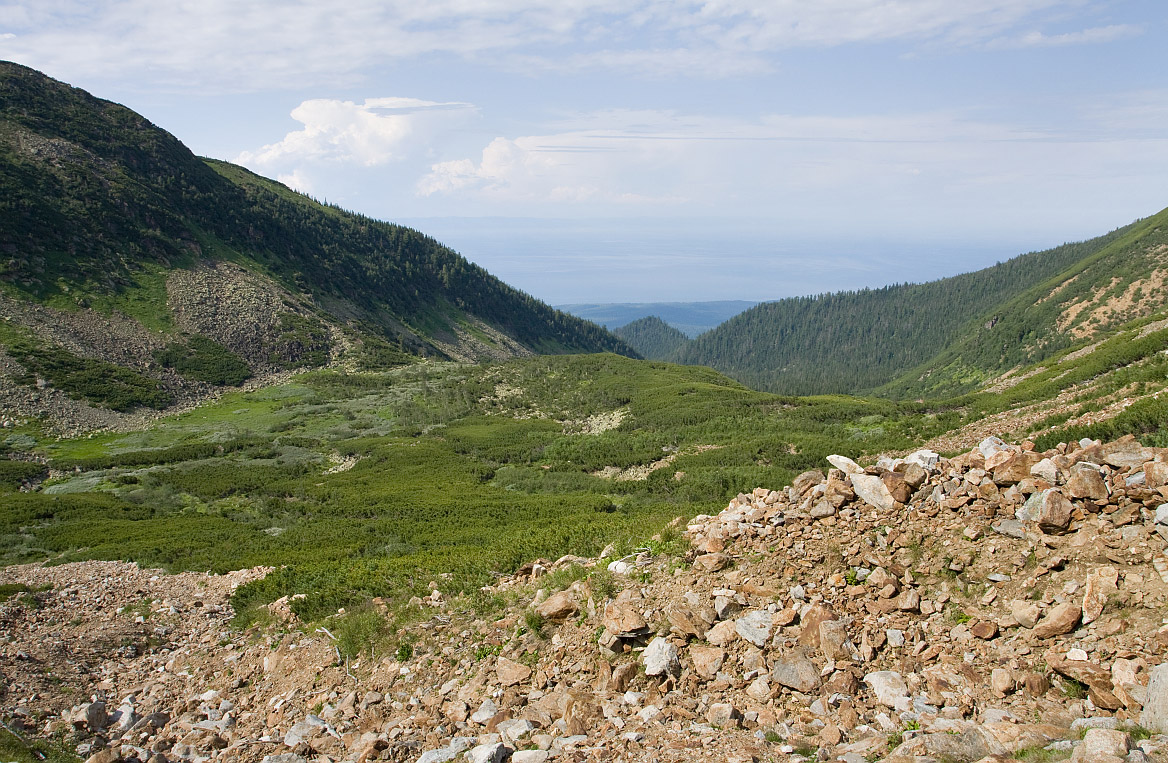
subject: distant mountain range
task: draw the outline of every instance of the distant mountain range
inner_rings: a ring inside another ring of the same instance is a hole
[[[611,330],[624,326],[644,317],[655,316],[691,338],[719,325],[730,318],[758,304],[754,301],[733,300],[685,302],[557,304],[558,309],[599,324]]]
[[[238,166],[194,156],[182,143],[135,112],[16,64],[0,62],[0,311],[6,320],[0,326],[0,373],[51,389],[70,388],[72,397],[108,405],[81,390],[114,373],[102,363],[121,369],[130,385],[164,391],[139,398],[156,408],[200,385],[219,384],[281,369],[339,363],[355,368],[383,367],[423,357],[475,360],[532,354],[607,351],[635,355],[631,348],[599,326],[555,309],[505,284],[423,233],[326,206]]]

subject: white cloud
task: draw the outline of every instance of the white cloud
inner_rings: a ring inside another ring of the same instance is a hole
[[[328,5],[311,0],[90,0],[15,0],[0,10],[0,56],[32,65],[69,80],[129,75],[181,88],[238,91],[312,83],[350,82],[369,67],[431,55],[454,56],[485,66],[563,69],[611,69],[642,74],[675,73],[722,76],[770,68],[774,52],[799,47],[894,41],[967,45],[1017,37],[1021,24],[1037,30],[1029,45],[1108,41],[1131,32],[1127,24],[1049,36],[1040,29],[1049,16],[1088,15],[1102,0],[879,0],[435,0],[353,0]]]
[[[290,132],[281,140],[256,150],[241,153],[234,161],[251,167],[277,167],[293,162],[332,162],[354,164],[370,167],[401,159],[414,154],[440,131],[461,122],[474,113],[474,107],[464,103],[442,103],[408,98],[389,97],[366,99],[363,103],[326,99],[305,100],[291,112],[291,117],[305,125],[303,129]]]
[[[1139,155],[1154,167],[1168,160],[1168,143],[1129,132],[1111,132],[1084,138],[1074,125],[1058,133],[981,120],[953,112],[843,117],[770,115],[751,120],[651,111],[609,111],[583,115],[544,134],[491,139],[478,156],[435,162],[414,188],[418,195],[448,207],[506,214],[615,214],[652,207],[656,214],[789,216],[796,224],[827,224],[846,209],[850,218],[876,225],[914,219],[914,210],[946,208],[959,218],[966,209],[1020,209],[1074,192],[1091,197],[1114,191],[1109,184],[1131,173],[1136,166],[1118,157]]]
[[[1075,32],[1052,34],[1046,34],[1040,31],[1033,31],[1013,38],[1000,38],[990,41],[986,46],[992,48],[1036,48],[1112,42],[1119,39],[1136,36],[1142,33],[1142,29],[1134,25],[1123,24],[1089,28]]]

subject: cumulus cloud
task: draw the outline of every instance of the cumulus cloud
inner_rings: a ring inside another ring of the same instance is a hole
[[[1063,0],[800,0],[466,0],[356,0],[333,5],[305,0],[176,0],[167,3],[154,0],[16,0],[0,8],[0,56],[43,68],[68,79],[132,74],[181,89],[244,90],[310,82],[350,82],[370,67],[428,55],[453,56],[485,65],[515,68],[608,69],[647,74],[679,72],[723,76],[772,67],[774,53],[793,48],[889,41],[928,42],[967,45],[1012,38],[1032,46],[1110,41],[1131,31],[1125,26],[1101,27],[1070,34],[1049,34],[1041,30],[1050,19],[1091,13],[1103,0],[1083,0],[1070,6]],[[1017,30],[1023,25],[1040,31],[1020,37]]]
[[[444,103],[396,97],[366,99],[363,103],[330,99],[305,100],[290,113],[293,118],[304,125],[303,129],[290,132],[281,140],[256,150],[241,153],[234,161],[248,166],[269,167],[285,162],[305,160],[350,163],[366,166],[380,165],[407,156],[432,137],[435,131],[448,127],[474,113],[474,106],[464,103]]]

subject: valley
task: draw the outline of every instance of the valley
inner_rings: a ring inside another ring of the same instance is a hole
[[[1167,210],[1101,236],[934,282],[768,302],[673,305],[685,316],[741,313],[695,337],[653,314],[609,331],[514,289],[423,233],[332,207],[230,163],[200,157],[134,112],[14,64],[0,64],[0,320],[0,758],[106,763],[396,761],[753,760],[1111,760],[1165,760],[1168,692],[1162,611],[1168,600],[1168,309],[1163,292]]]

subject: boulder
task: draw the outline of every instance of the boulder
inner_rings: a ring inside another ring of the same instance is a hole
[[[730,620],[726,620],[718,623],[709,630],[706,635],[706,640],[711,644],[716,646],[723,647],[738,639],[736,627],[736,621]]]
[[[1075,749],[1070,760],[1074,763],[1105,763],[1111,759],[1123,761],[1132,747],[1131,739],[1127,733],[1117,729],[1093,728],[1087,730],[1081,742]]]
[[[833,466],[850,475],[859,474],[863,474],[864,470],[853,460],[844,456],[834,454],[827,456],[827,461]]]
[[[1102,501],[1108,498],[1109,492],[1105,481],[1097,468],[1086,464],[1081,464],[1074,467],[1066,483],[1066,489],[1072,498]]]
[[[801,652],[795,652],[775,661],[772,666],[771,677],[774,682],[799,692],[810,693],[820,685],[819,669]]]
[[[756,610],[739,619],[735,623],[735,629],[738,636],[760,648],[764,647],[770,639],[773,616],[771,612],[764,610]]]
[[[720,648],[694,645],[689,647],[688,653],[693,664],[695,673],[706,680],[713,680],[722,667],[727,654]]]
[[[1098,619],[1102,614],[1107,603],[1118,591],[1118,571],[1113,566],[1099,568],[1088,576],[1084,591],[1084,597],[1082,607],[1082,622],[1086,625]]]
[[[1100,455],[1105,463],[1118,468],[1138,468],[1155,457],[1155,451],[1144,447],[1137,441],[1133,435],[1126,435],[1113,442],[1102,445],[1100,449]]]
[[[536,607],[536,612],[545,619],[556,622],[564,621],[578,612],[579,606],[574,594],[568,591],[561,591],[551,596],[542,603]]]
[[[893,671],[878,671],[866,674],[863,680],[873,692],[878,702],[899,712],[904,712],[911,707],[907,685],[899,672]]]
[[[501,685],[505,687],[510,686],[517,685],[526,681],[532,676],[532,668],[504,657],[499,656],[496,666],[496,674]]]
[[[1164,663],[1152,669],[1140,718],[1141,725],[1158,734],[1168,734],[1168,663]]]
[[[603,626],[614,636],[623,637],[630,637],[640,635],[648,631],[647,624],[642,615],[633,604],[627,601],[611,601],[606,605],[602,621]]]
[[[651,641],[641,657],[645,668],[646,675],[650,676],[671,675],[675,676],[680,674],[680,662],[677,648],[665,638],[658,636]]]
[[[896,501],[881,477],[859,473],[850,475],[851,484],[857,496],[866,503],[882,511],[889,511],[893,509]]]
[[[1016,512],[1016,519],[1026,522],[1032,521],[1038,523],[1039,527],[1044,533],[1059,534],[1066,532],[1070,524],[1074,507],[1058,488],[1052,488],[1031,495],[1022,508]]]
[[[1119,710],[1124,704],[1114,695],[1110,671],[1100,666],[1082,659],[1072,660],[1051,649],[1044,656],[1044,660],[1057,673],[1087,686],[1090,700],[1097,706],[1109,710]]]
[[[1053,608],[1046,615],[1034,628],[1034,633],[1037,637],[1046,639],[1065,634],[1074,630],[1080,619],[1082,612],[1080,606],[1071,602],[1066,602]]]

